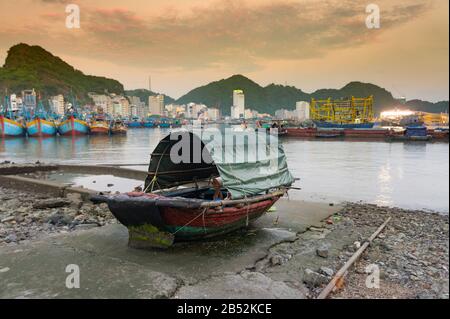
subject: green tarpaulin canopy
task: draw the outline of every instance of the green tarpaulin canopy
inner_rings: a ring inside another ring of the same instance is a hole
[[[173,132],[160,141],[152,154],[145,186],[147,193],[154,190],[168,188],[192,182],[210,179],[220,176],[223,182],[223,186],[231,193],[233,199],[237,199],[264,193],[269,190],[283,186],[289,186],[293,183],[294,179],[288,169],[284,151],[276,136],[267,134],[265,130],[258,133],[254,131],[228,131],[225,135],[223,131],[214,130],[203,130],[198,132],[186,131]]]

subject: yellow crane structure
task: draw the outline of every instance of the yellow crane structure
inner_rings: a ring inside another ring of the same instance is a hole
[[[357,124],[370,123],[374,122],[373,101],[373,95],[365,98],[358,98],[351,96],[353,97],[347,99],[333,100],[331,98],[323,100],[317,100],[313,98],[310,105],[310,118],[315,121],[319,121],[343,124]]]
[[[449,117],[448,113],[435,113],[419,112],[418,115],[422,122],[427,126],[448,126],[449,124]]]

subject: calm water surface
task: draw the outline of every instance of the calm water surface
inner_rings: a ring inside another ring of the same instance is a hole
[[[289,166],[294,176],[302,179],[295,184],[303,190],[290,192],[291,198],[313,201],[339,202],[344,201],[363,201],[383,205],[417,209],[435,210],[449,213],[449,143],[395,143],[377,142],[304,140],[287,138],[283,140]],[[63,137],[40,139],[33,138],[25,139],[0,139],[0,161],[7,160],[18,162],[34,162],[38,160],[42,162],[88,164],[145,164],[134,169],[146,170],[150,154],[161,138],[170,131],[162,129],[131,129],[127,136]],[[123,182],[123,186],[134,185],[135,181],[129,183]],[[77,183],[83,183],[83,178],[77,177]]]

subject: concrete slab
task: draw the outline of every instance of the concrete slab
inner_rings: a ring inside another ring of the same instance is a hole
[[[229,298],[235,296],[231,289],[221,290],[219,282],[227,283],[227,277],[252,267],[259,260],[265,257],[270,247],[279,243],[295,239],[296,232],[300,232],[313,225],[317,226],[324,219],[338,210],[339,206],[331,207],[326,204],[314,204],[302,202],[289,202],[284,200],[279,202],[276,212],[269,213],[247,229],[219,238],[200,242],[180,243],[167,250],[159,250],[147,251],[131,249],[127,245],[128,236],[126,228],[117,224],[94,229],[51,237],[42,241],[0,248],[0,298],[165,298],[175,297],[179,288],[202,282],[198,289],[208,291],[210,296]],[[248,275],[242,277],[246,285],[255,280],[261,287],[254,289],[253,296],[258,297],[258,291],[265,290],[265,286],[274,287],[275,291],[268,291],[261,297],[296,297],[295,292],[291,291],[282,294],[283,282],[272,284],[265,278]],[[68,274],[65,270],[68,264],[77,264],[80,270],[80,289],[68,289],[65,284]],[[192,297],[201,297],[200,292]]]

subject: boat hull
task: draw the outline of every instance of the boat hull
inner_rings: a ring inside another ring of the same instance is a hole
[[[111,134],[116,135],[122,135],[127,134],[127,128],[125,127],[122,127],[118,128],[111,128]]]
[[[69,118],[61,123],[58,128],[60,135],[67,136],[80,136],[87,135],[89,132],[89,125],[84,121],[77,119],[73,118]]]
[[[99,123],[95,124],[92,124],[90,127],[90,133],[93,135],[107,135],[110,133],[110,129],[108,125],[103,123]]]
[[[20,137],[25,135],[26,130],[24,126],[20,123],[16,121],[0,116],[0,137]]]
[[[154,247],[170,246],[175,241],[183,241],[198,240],[223,235],[247,226],[252,221],[260,217],[269,210],[272,206],[281,196],[265,199],[252,203],[221,207],[202,207],[203,200],[181,198],[177,197],[171,198],[141,193],[133,193],[129,195],[124,194],[108,198],[98,196],[93,198],[93,202],[107,202],[110,210],[117,219],[129,229],[130,237],[130,245],[139,248],[143,248],[147,245]],[[145,239],[146,243],[140,242]]]
[[[57,132],[57,128],[55,123],[42,119],[39,118],[27,123],[27,134],[31,137],[48,137],[55,136]]]
[[[342,124],[329,122],[319,121],[314,121],[315,125],[319,128],[330,128],[349,129],[369,129],[373,128],[374,124],[375,123],[363,123],[355,124],[357,123]]]
[[[143,125],[145,128],[151,128],[155,127],[155,124],[152,122],[144,122]]]
[[[138,122],[129,122],[128,125],[129,128],[139,128],[143,127],[142,123]]]

